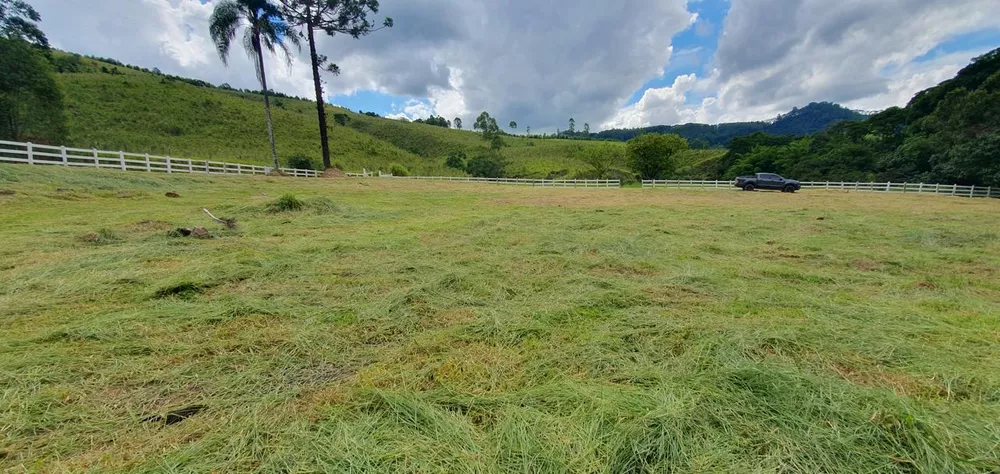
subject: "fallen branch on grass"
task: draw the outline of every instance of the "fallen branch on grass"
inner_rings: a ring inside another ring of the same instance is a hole
[[[223,225],[229,229],[233,230],[237,227],[237,223],[235,219],[231,218],[219,218],[213,215],[207,208],[203,208],[203,211],[213,220]]]

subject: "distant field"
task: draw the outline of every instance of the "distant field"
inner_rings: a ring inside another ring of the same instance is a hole
[[[633,189],[542,189],[408,181],[176,176],[0,165],[0,202],[0,471],[9,472],[688,472],[996,472],[1000,460],[1000,200],[806,191],[794,195]],[[211,240],[167,237],[170,228],[204,225],[218,236]],[[268,204],[289,191],[306,203],[300,212],[269,212]],[[235,233],[208,221],[201,208],[240,221]],[[192,407],[187,418],[169,412]]]

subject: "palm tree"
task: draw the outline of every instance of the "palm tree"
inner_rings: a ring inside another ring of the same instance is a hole
[[[273,53],[279,48],[284,52],[287,60],[292,61],[286,42],[299,46],[298,36],[288,28],[287,24],[282,20],[280,10],[266,0],[223,0],[215,6],[210,22],[210,33],[222,61],[227,67],[230,47],[240,26],[246,26],[243,38],[243,47],[254,63],[257,77],[263,90],[268,136],[275,171],[279,168],[270,108],[269,93],[265,73],[263,53],[265,49]]]

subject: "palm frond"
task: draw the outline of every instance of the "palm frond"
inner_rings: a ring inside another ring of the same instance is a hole
[[[224,64],[228,65],[228,58],[231,44],[244,17],[244,12],[239,3],[234,0],[223,0],[215,6],[213,13],[210,20],[210,34],[215,45],[220,58]]]

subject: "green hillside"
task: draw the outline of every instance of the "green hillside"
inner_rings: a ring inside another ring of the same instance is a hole
[[[78,72],[62,72],[56,76],[65,94],[70,146],[131,151],[203,159],[211,159],[263,164],[269,162],[269,157],[261,95],[193,85],[180,80],[84,58]],[[462,172],[444,166],[447,154],[459,150],[470,156],[488,151],[477,133],[363,115],[337,107],[329,106],[332,159],[348,170],[388,168],[396,162],[419,174],[458,174]],[[518,176],[543,177],[553,173],[571,175],[586,168],[578,159],[583,150],[600,142],[506,136],[503,154],[510,162],[508,173]],[[314,102],[281,97],[274,100],[273,112],[278,153],[282,160],[299,153],[319,161],[320,153]],[[335,124],[333,114],[347,114],[347,126]],[[109,70],[115,69],[115,74],[102,72],[102,68]]]

